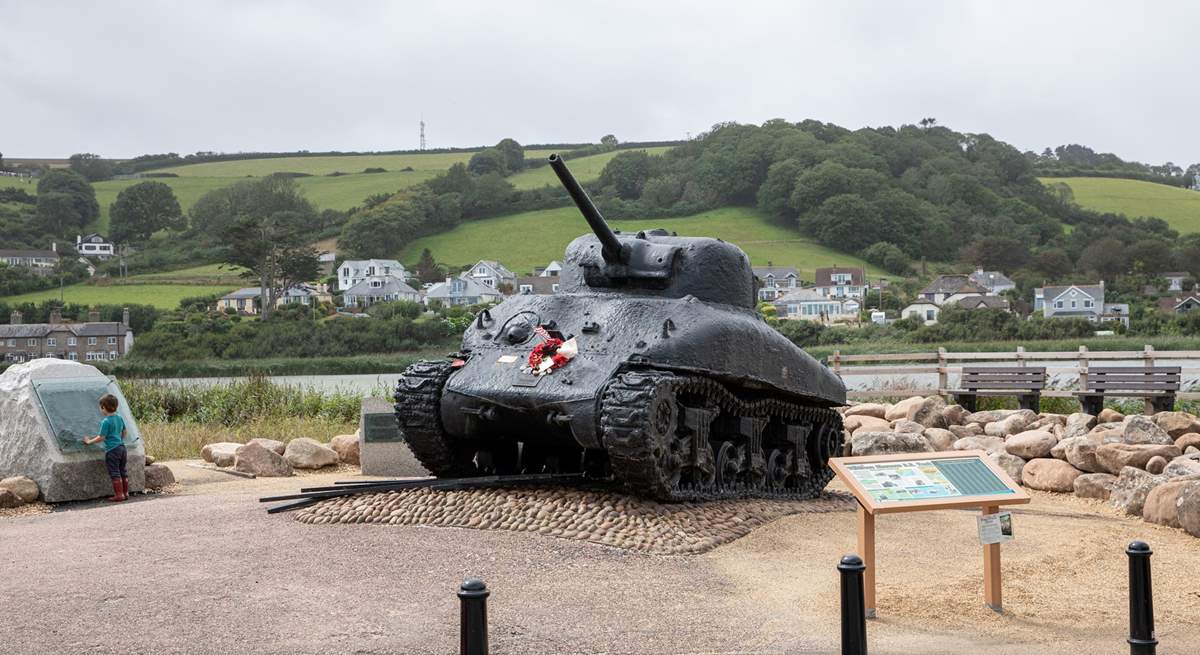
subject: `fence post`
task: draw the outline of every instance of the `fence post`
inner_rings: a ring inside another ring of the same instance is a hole
[[[1088,391],[1088,377],[1087,370],[1088,366],[1087,353],[1088,351],[1086,346],[1082,345],[1079,348],[1079,373],[1080,391]]]
[[[937,352],[938,356],[938,395],[943,394],[949,388],[948,381],[948,373],[946,367],[947,366],[946,351],[944,347],[939,347]]]
[[[841,655],[867,655],[866,623],[863,578],[866,567],[859,556],[851,554],[843,557],[837,566],[840,576],[841,620]]]
[[[1153,346],[1149,344],[1145,344],[1143,350],[1143,354],[1144,366],[1149,367],[1153,367],[1155,362],[1155,355]],[[1155,412],[1155,402],[1150,398],[1144,398],[1144,408],[1143,413],[1147,415],[1153,415]]]
[[[1025,357],[1026,355],[1024,346],[1017,346],[1016,353],[1015,357],[1016,357],[1018,367],[1025,367],[1027,364]]]
[[[1155,655],[1157,643],[1154,627],[1150,565],[1151,548],[1146,542],[1134,541],[1125,549],[1129,562],[1129,585],[1130,635],[1128,639],[1131,655]]]
[[[833,366],[833,372],[840,375],[840,349],[835,349],[832,354],[831,359]]]
[[[490,593],[483,581],[477,578],[467,578],[462,584],[458,593],[460,600],[460,655],[488,655],[488,638],[486,608],[486,600]]]

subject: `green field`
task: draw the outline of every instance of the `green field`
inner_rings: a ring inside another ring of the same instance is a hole
[[[1075,200],[1080,206],[1097,211],[1121,213],[1131,218],[1152,216],[1164,219],[1176,230],[1181,233],[1200,232],[1200,192],[1144,181],[1110,178],[1074,177],[1070,178],[1039,178],[1043,184],[1065,183],[1071,188]]]
[[[241,285],[190,285],[157,284],[93,285],[83,283],[66,286],[63,290],[63,299],[65,303],[121,305],[126,304],[143,304],[152,305],[161,309],[175,309],[183,298],[228,292]],[[39,303],[48,300],[58,300],[60,296],[58,288],[20,295],[1,298],[3,301],[11,305],[27,302]]]
[[[567,160],[568,166],[575,177],[581,182],[588,182],[598,179],[605,165],[618,154],[629,150],[618,150],[610,152],[574,159]],[[552,169],[547,166],[543,166],[516,174],[508,178],[517,189],[529,189],[538,188],[548,185],[558,186],[559,182]],[[660,154],[670,149],[670,147],[633,148],[652,154]]]
[[[208,264],[174,271],[149,273],[130,276],[130,280],[135,283],[150,284],[180,284],[222,286],[231,284],[240,286],[251,284],[239,276],[244,269],[238,267],[219,264]]]
[[[390,172],[399,172],[408,166],[417,171],[443,172],[456,162],[466,163],[474,153],[470,152],[449,153],[427,153],[294,157],[288,157],[238,160],[192,164],[160,169],[154,172],[174,173],[182,177],[257,177],[279,172],[307,173],[313,175],[327,175],[334,172],[360,173],[366,168],[383,168]],[[548,156],[551,150],[526,150],[526,157]]]
[[[402,251],[399,259],[406,264],[415,264],[424,248],[429,248],[438,262],[455,266],[468,265],[485,258],[498,260],[519,275],[529,274],[533,268],[561,258],[566,245],[573,239],[587,231],[586,223],[574,207],[524,213],[466,223],[452,230],[417,240]],[[880,270],[853,256],[837,252],[800,237],[794,229],[774,223],[755,210],[744,208],[722,208],[683,218],[611,221],[614,228],[629,232],[657,227],[677,232],[682,236],[705,236],[718,237],[736,244],[746,251],[755,265],[796,266],[805,280],[812,281],[815,268],[836,265],[865,265],[871,275],[883,274]]]

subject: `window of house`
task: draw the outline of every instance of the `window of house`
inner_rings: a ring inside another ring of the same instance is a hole
[[[46,343],[47,347],[56,347],[56,338],[54,337],[48,337]]]
[[[375,273],[375,268],[376,267],[372,266],[366,269],[366,274],[369,275],[374,275]]]
[[[88,340],[88,345],[96,345],[97,341],[96,337],[89,337]]]
[[[349,276],[350,274],[350,268],[348,267],[344,267],[343,271],[343,275],[345,276]]]
[[[77,338],[73,336],[67,338],[67,345],[70,346],[76,346],[77,344]]]
[[[115,360],[118,356],[118,352],[116,351],[110,351],[109,354],[109,359],[111,360]]]
[[[1090,308],[1093,307],[1093,301],[1089,300],[1084,300],[1084,305],[1082,305],[1086,308]]]
[[[381,288],[382,286],[382,282],[377,280],[373,280],[370,284],[371,288]]]
[[[559,290],[560,285],[558,283],[554,283],[553,285],[552,283],[552,292],[558,292]]]
[[[1071,300],[1071,307],[1072,309],[1077,308],[1077,301],[1075,300]]]
[[[11,348],[15,347],[16,343],[16,339],[8,339],[7,342],[7,347]]]
[[[926,311],[926,320],[935,320],[936,316],[936,311],[932,309],[930,309]]]
[[[30,346],[37,346],[39,341],[35,338],[31,338],[27,340],[27,345]]]
[[[76,361],[78,360],[78,356],[76,352],[75,351],[71,351],[67,353],[68,359],[72,361]]]
[[[117,342],[117,337],[113,336],[109,336],[108,338],[107,336],[107,344],[110,345],[115,345]]]
[[[528,294],[532,293],[533,289],[532,285],[526,284],[520,284],[519,289],[520,293],[524,294]]]
[[[1059,300],[1060,301],[1055,301],[1055,308],[1059,309],[1063,309],[1064,305],[1063,301]]]

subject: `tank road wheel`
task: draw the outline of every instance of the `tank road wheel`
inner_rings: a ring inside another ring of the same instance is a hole
[[[444,385],[453,370],[449,362],[429,361],[420,361],[409,366],[400,377],[394,394],[395,410],[399,428],[413,454],[424,467],[437,477],[461,477],[475,474],[474,449],[467,452],[457,446],[443,430],[440,414],[440,404]]]
[[[792,470],[794,457],[792,453],[777,449],[772,449],[767,461],[767,475],[766,482],[769,489],[776,490],[780,490],[784,489]]]
[[[600,426],[613,473],[627,487],[636,493],[667,500],[677,498],[684,464],[682,453],[684,449],[679,433],[679,409],[673,385],[675,377],[669,373],[653,372],[627,372],[612,380],[601,395]]]
[[[741,449],[735,446],[732,442],[724,441],[717,450],[716,463],[716,484],[719,489],[732,489],[738,483],[743,467],[743,458]]]

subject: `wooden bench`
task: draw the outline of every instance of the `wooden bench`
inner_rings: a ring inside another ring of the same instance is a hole
[[[963,366],[959,385],[960,389],[950,392],[956,402],[968,411],[976,411],[978,396],[1017,396],[1021,408],[1039,412],[1041,393],[1045,386],[1046,378],[1046,367],[969,367]]]
[[[1088,367],[1080,372],[1081,391],[1073,393],[1079,398],[1083,412],[1097,416],[1103,408],[1105,396],[1128,397],[1139,397],[1145,399],[1148,411],[1170,411],[1174,406],[1176,395],[1180,388],[1181,367],[1155,366],[1140,367]]]

